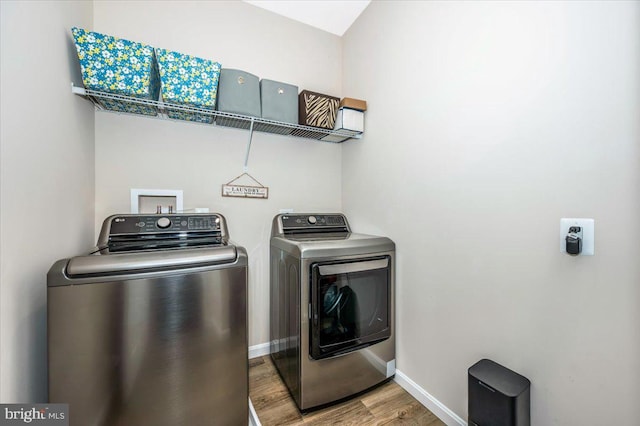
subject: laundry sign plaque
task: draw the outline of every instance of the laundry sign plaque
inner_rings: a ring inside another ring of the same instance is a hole
[[[252,176],[246,172],[227,183],[222,185],[222,196],[227,197],[254,198],[268,199],[268,187],[263,185]],[[246,180],[250,179],[254,183],[258,185],[248,185],[240,184],[237,182],[243,178]]]
[[[260,186],[253,186],[237,185],[223,184],[222,187],[222,196],[229,197],[256,198],[261,198],[268,199],[268,187]]]

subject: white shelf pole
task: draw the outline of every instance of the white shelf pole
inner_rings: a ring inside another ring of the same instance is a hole
[[[252,140],[253,131],[254,123],[254,118],[251,118],[251,120],[249,132],[249,137],[245,158],[243,170],[244,174],[248,172],[248,162],[250,151]]]

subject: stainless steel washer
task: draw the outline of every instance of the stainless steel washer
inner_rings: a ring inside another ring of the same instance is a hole
[[[245,249],[230,242],[224,216],[217,214],[177,214],[173,215],[116,215],[105,219],[95,250],[91,254],[57,261],[48,272],[48,354],[50,403],[69,403],[71,426],[100,425],[192,425],[201,424],[240,425],[248,422],[247,257]]]
[[[395,245],[389,238],[352,233],[346,218],[341,214],[288,214],[275,216],[273,223],[270,248],[271,252],[270,307],[271,357],[300,410],[305,410],[334,402],[373,387],[393,377],[395,373],[394,295]]]

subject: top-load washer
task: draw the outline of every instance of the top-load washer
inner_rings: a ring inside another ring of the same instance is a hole
[[[281,214],[274,217],[270,245],[270,317],[271,357],[297,405],[303,411],[346,398],[375,386],[393,377],[395,373],[395,339],[394,296],[395,244],[385,237],[352,233],[345,216],[341,214]]]
[[[111,216],[105,220],[96,247],[92,253],[55,262],[48,274],[48,343],[49,401],[57,403],[69,403],[70,426],[133,425],[167,426],[212,424],[233,426],[248,423],[247,274],[247,253],[229,239],[225,218],[219,214],[209,214],[135,215],[127,214]]]

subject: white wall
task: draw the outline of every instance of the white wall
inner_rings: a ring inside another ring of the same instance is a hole
[[[96,116],[96,232],[104,218],[111,214],[129,211],[129,188],[183,189],[185,209],[207,207],[226,216],[232,239],[247,249],[250,263],[249,284],[249,345],[268,342],[269,276],[268,252],[271,221],[281,208],[292,208],[296,211],[341,211],[341,147],[337,145],[286,137],[255,133],[249,163],[249,173],[270,189],[269,200],[252,200],[221,197],[221,185],[242,174],[248,132],[234,129],[154,120],[98,112]],[[242,69],[264,78],[287,82],[306,89],[339,96],[341,92],[341,43],[340,38],[242,2],[139,2],[101,1],[94,4],[94,30],[101,32],[219,61],[223,67]]]
[[[343,144],[343,208],[358,230],[391,235],[398,245],[397,281],[398,368],[464,419],[467,414],[466,368],[486,356],[523,374],[532,380],[532,425],[574,425],[631,424],[637,421],[640,369],[640,124],[640,2],[373,2],[343,38],[343,93],[368,100],[364,139]],[[591,217],[596,223],[595,257],[573,257],[559,253],[559,219],[563,217]]]
[[[45,402],[47,398],[46,341],[46,273],[55,260],[86,250],[93,243],[94,189],[94,113],[87,102],[71,94],[70,85],[72,78],[79,82],[79,68],[69,30],[72,25],[92,26],[92,3],[81,1],[44,1],[40,2],[2,1],[0,5],[1,72],[0,219],[0,402]]]

